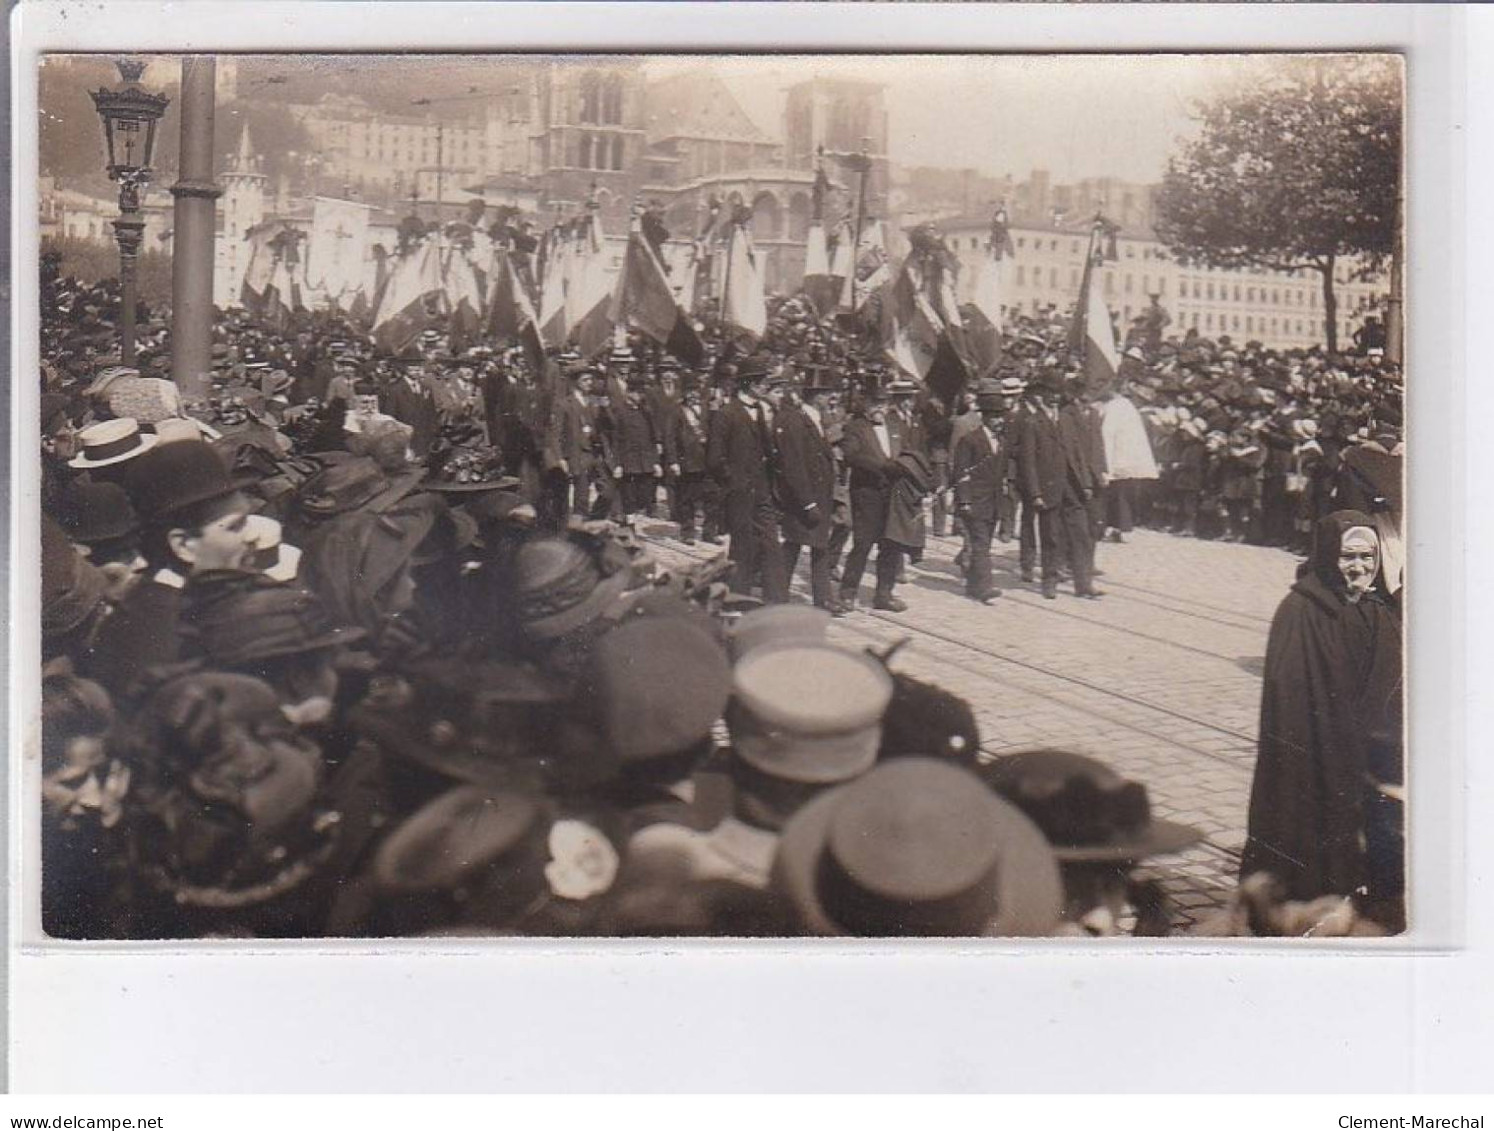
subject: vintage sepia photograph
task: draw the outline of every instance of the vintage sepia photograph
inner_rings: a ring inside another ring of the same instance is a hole
[[[44,54],[40,67],[38,205],[40,322],[15,328],[39,341],[39,442],[41,519],[17,558],[39,564],[42,645],[31,897],[44,935],[57,940],[504,938],[1388,939],[1407,931],[1405,672],[1404,63],[1398,54],[944,55],[284,55]]]

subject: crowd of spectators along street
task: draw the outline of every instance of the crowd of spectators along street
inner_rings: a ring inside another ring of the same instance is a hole
[[[217,314],[208,395],[193,402],[171,381],[165,312],[143,311],[134,366],[118,364],[115,288],[77,284],[45,262],[42,303],[43,924],[61,938],[478,935],[1086,934],[1168,929],[1161,888],[1131,878],[1137,862],[1188,846],[1198,831],[1150,817],[1145,788],[1076,753],[1043,750],[985,760],[970,705],[874,656],[827,643],[830,618],[856,614],[869,568],[875,609],[903,611],[894,589],[929,537],[960,532],[969,596],[992,602],[990,543],[1019,540],[1021,572],[1054,598],[1062,575],[1095,598],[1094,542],[1138,525],[1306,549],[1317,519],[1354,501],[1393,530],[1400,506],[1356,451],[1399,458],[1400,379],[1384,359],[1162,336],[1160,325],[1137,322],[1116,382],[1084,388],[1059,317],[1014,319],[1001,365],[969,381],[952,408],[884,367],[872,342],[816,316],[805,299],[777,301],[765,340],[742,348],[708,327],[711,357],[691,368],[637,337],[598,360],[452,342],[429,330],[398,358],[379,356],[367,331],[341,315],[309,314],[272,329],[234,310]],[[1327,891],[1293,891],[1295,905],[1268,886],[1244,887],[1221,932],[1287,932]],[[644,541],[650,515],[671,517],[684,544],[728,542],[687,571],[664,569]],[[813,605],[790,603],[790,581],[806,547]],[[1374,929],[1351,914],[1342,930]]]

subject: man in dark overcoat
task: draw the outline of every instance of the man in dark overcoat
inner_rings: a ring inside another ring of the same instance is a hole
[[[998,380],[983,379],[977,391],[977,407],[981,415],[981,427],[965,432],[953,453],[952,474],[957,513],[965,529],[968,560],[966,571],[966,594],[974,600],[987,605],[1001,594],[992,583],[990,549],[1007,483],[1008,445],[1005,438],[1007,403]]]
[[[877,384],[868,384],[859,413],[846,423],[842,443],[843,459],[849,468],[852,521],[852,547],[847,557],[841,582],[840,603],[854,609],[860,582],[873,549],[877,549],[875,608],[900,613],[908,606],[893,594],[903,556],[901,547],[885,538],[892,486],[901,473],[895,461],[901,449],[895,418],[889,413],[887,393]]]
[[[710,423],[698,385],[685,388],[679,403],[672,406],[665,415],[663,434],[664,461],[674,481],[673,516],[679,526],[681,541],[692,545],[696,540],[698,511],[704,503],[706,510],[706,534],[713,534],[708,493],[711,483],[707,474],[707,447]]]
[[[621,513],[626,522],[648,513],[653,501],[657,480],[661,473],[661,446],[656,437],[653,417],[644,405],[642,377],[629,377],[622,396],[613,400],[605,418],[605,437],[612,460],[611,472],[619,488]]]
[[[588,515],[590,487],[595,471],[596,454],[600,451],[595,407],[590,402],[592,370],[577,366],[568,375],[571,388],[552,405],[545,441],[544,459],[547,475],[545,518],[549,525],[563,526],[566,514]]]
[[[835,458],[811,399],[829,390],[821,370],[811,371],[800,397],[790,396],[780,407],[773,426],[777,460],[777,481],[786,568],[789,578],[793,575],[802,545],[810,548],[811,591],[814,604],[842,616],[845,610],[832,596],[829,549],[836,478]]]
[[[409,446],[417,459],[423,460],[429,453],[439,433],[440,416],[434,395],[429,385],[423,378],[418,365],[412,364],[404,367],[400,376],[387,387],[380,396],[380,411],[410,426],[412,430]]]
[[[1038,403],[1023,421],[1018,445],[1019,479],[1025,502],[1029,498],[1035,511],[1041,559],[1043,597],[1056,598],[1060,561],[1065,539],[1077,596],[1092,598],[1103,595],[1092,583],[1093,543],[1087,507],[1098,481],[1088,458],[1089,443],[1084,424],[1076,413],[1064,411],[1059,404],[1064,386],[1061,370],[1049,368],[1038,381]]]
[[[738,366],[736,393],[717,415],[710,436],[707,459],[710,470],[725,491],[725,519],[729,541],[729,558],[736,564],[738,585],[746,587],[760,574],[764,600],[781,603],[788,598],[788,581],[778,534],[778,520],[773,495],[770,464],[772,439],[762,398],[769,370],[765,358],[751,357]]]

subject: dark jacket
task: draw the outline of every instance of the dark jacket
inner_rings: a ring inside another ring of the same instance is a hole
[[[754,414],[739,398],[734,398],[716,415],[711,432],[707,460],[710,471],[730,492],[740,492],[760,501],[770,500],[772,494],[769,465],[771,439]]]
[[[703,408],[695,409],[695,423],[691,423],[684,405],[675,403],[670,411],[663,434],[664,459],[667,464],[678,464],[682,475],[696,475],[704,473],[707,467],[707,445],[713,416]]]
[[[599,449],[596,427],[596,409],[591,405],[581,403],[572,392],[555,400],[545,441],[545,464],[547,468],[557,468],[561,460],[567,461],[572,476],[581,474],[584,466]]]
[[[612,467],[621,467],[625,475],[650,475],[660,460],[653,421],[647,409],[641,406],[635,407],[624,400],[610,406],[605,417],[606,439],[609,445]]]
[[[1046,507],[1057,507],[1062,500],[1066,486],[1072,493],[1074,502],[1083,502],[1084,492],[1092,492],[1097,482],[1088,457],[1089,440],[1082,422],[1076,414],[1060,410],[1055,421],[1039,410],[1024,416],[1019,426],[1018,453],[1019,485],[1025,497],[1031,499],[1042,498]]]
[[[1007,482],[1008,451],[1006,443],[994,443],[985,427],[965,433],[954,450],[951,472],[957,507],[968,508],[973,520],[990,523],[996,520],[1000,501]]]
[[[888,429],[893,453],[891,457],[884,454],[875,434],[873,423],[864,417],[857,417],[846,422],[842,444],[844,460],[850,471],[850,490],[853,534],[861,541],[879,541],[883,536],[892,487],[899,475],[895,460],[898,450],[890,419]]]
[[[783,406],[774,420],[774,436],[778,459],[777,479],[783,536],[786,541],[818,547],[828,546],[836,473],[835,461],[831,447],[809,416],[798,406]]]
[[[433,396],[427,388],[411,389],[407,381],[401,379],[394,382],[380,397],[380,410],[413,428],[409,446],[418,458],[423,458],[428,454],[438,435],[440,423],[439,413]]]

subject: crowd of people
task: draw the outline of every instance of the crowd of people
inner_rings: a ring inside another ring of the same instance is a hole
[[[345,316],[322,313],[274,328],[220,311],[206,395],[193,401],[169,378],[169,322],[146,311],[132,366],[114,357],[117,293],[59,277],[51,265],[42,298],[43,923],[53,936],[77,938],[483,935],[1047,935],[1167,931],[1163,891],[1133,874],[1142,860],[1196,843],[1199,831],[1152,817],[1144,786],[1072,751],[983,757],[973,710],[956,696],[826,639],[830,619],[859,614],[868,570],[873,610],[904,612],[896,589],[931,537],[958,534],[968,597],[993,602],[992,542],[1020,542],[1019,572],[1053,600],[1066,577],[1079,598],[1097,599],[1095,544],[1141,526],[1311,550],[1297,644],[1272,643],[1274,656],[1309,646],[1340,682],[1325,692],[1276,682],[1308,736],[1281,739],[1275,784],[1258,781],[1251,826],[1286,823],[1309,838],[1322,813],[1286,812],[1269,789],[1299,793],[1291,751],[1314,741],[1389,800],[1399,783],[1386,709],[1348,755],[1319,725],[1333,695],[1334,724],[1357,736],[1367,680],[1383,698],[1400,615],[1400,382],[1385,360],[1170,337],[1139,320],[1114,381],[1086,383],[1059,316],[1013,318],[1002,363],[944,399],[888,369],[878,350],[798,297],[776,303],[766,337],[747,346],[707,327],[711,356],[691,367],[637,336],[597,358],[453,342],[430,329],[399,357],[380,356],[367,332]],[[1342,931],[1396,929],[1394,914],[1366,915],[1366,869],[1388,876],[1398,813],[1379,817],[1371,850],[1357,845],[1366,820],[1358,792],[1331,866],[1309,872],[1257,854],[1222,932],[1285,933],[1322,898],[1356,897]],[[648,547],[649,518],[670,518],[682,543],[726,544],[689,570],[666,569]],[[1342,573],[1329,530],[1373,554]],[[806,547],[810,604],[789,596]],[[1380,648],[1373,677],[1359,653]]]

